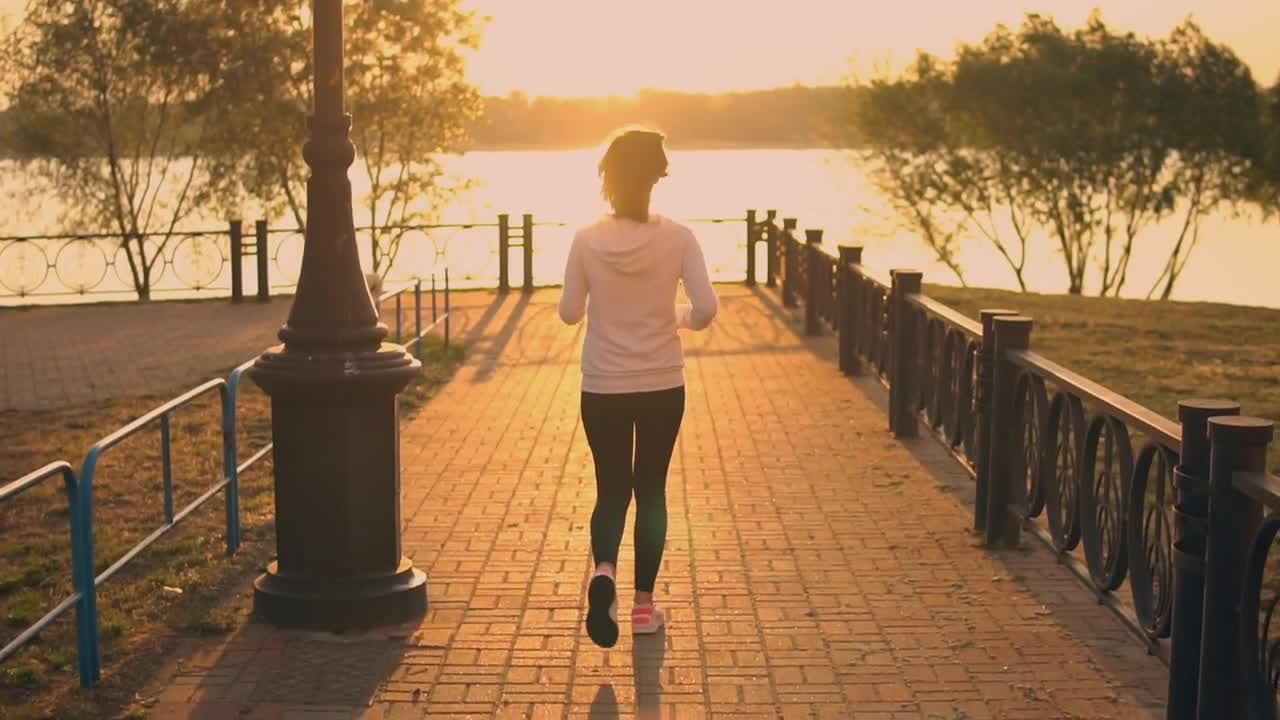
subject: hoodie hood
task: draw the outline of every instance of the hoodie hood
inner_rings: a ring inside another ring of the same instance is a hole
[[[652,240],[664,223],[664,219],[657,215],[651,215],[649,223],[642,223],[610,217],[602,221],[601,226],[608,226],[609,232],[592,233],[588,244],[602,262],[621,274],[628,275],[640,274],[646,271],[653,261],[654,245]]]

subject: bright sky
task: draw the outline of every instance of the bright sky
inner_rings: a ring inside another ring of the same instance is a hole
[[[1050,15],[1068,29],[1082,25],[1092,8],[1100,5],[1110,26],[1147,35],[1162,36],[1191,14],[1213,39],[1229,44],[1250,65],[1259,81],[1272,84],[1280,70],[1280,0],[1091,0],[755,0],[463,0],[466,5],[492,18],[470,67],[473,79],[487,94],[504,94],[515,88],[532,95],[590,95],[629,94],[641,88],[713,91],[838,82],[856,69],[862,76],[887,61],[897,68],[910,59],[918,48],[948,56],[958,41],[978,41],[999,22],[1017,25],[1028,10]]]
[[[481,49],[471,59],[470,74],[486,94],[504,94],[517,88],[531,95],[592,95],[629,94],[643,88],[714,91],[839,82],[853,71],[863,75],[886,63],[899,68],[919,48],[947,56],[958,41],[979,41],[998,21],[1016,25],[1026,11],[1050,14],[1068,29],[1081,25],[1092,8],[1100,5],[1112,27],[1160,36],[1191,14],[1212,38],[1229,44],[1251,66],[1257,79],[1270,85],[1280,72],[1280,0],[967,0],[643,0],[462,0],[465,5],[489,17]],[[0,0],[8,25],[26,0]]]

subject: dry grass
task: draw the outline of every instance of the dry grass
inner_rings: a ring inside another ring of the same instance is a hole
[[[102,642],[103,682],[90,693],[78,689],[73,612],[66,615],[0,668],[0,715],[10,720],[101,717],[120,711],[149,678],[178,637],[230,632],[242,620],[249,583],[274,553],[270,454],[241,477],[242,549],[231,558],[225,552],[223,497],[220,493],[99,589],[98,599]],[[0,508],[0,641],[7,642],[71,593],[67,504],[59,480],[54,479]],[[94,481],[94,526],[96,570],[100,572],[164,522],[159,423],[107,451]],[[163,397],[139,397],[65,410],[0,413],[0,482],[8,482],[52,460],[65,459],[78,469],[88,448],[98,439],[168,399]],[[182,508],[219,480],[221,473],[221,433],[219,403],[215,392],[175,412],[172,422],[172,460],[176,510]],[[424,372],[401,396],[401,416],[413,415],[451,375],[463,355],[456,345],[447,352],[433,338],[424,343]],[[242,461],[270,440],[269,401],[247,378],[242,387],[239,437]]]
[[[1244,413],[1280,421],[1280,310],[1206,303],[1152,302],[928,286],[925,293],[975,318],[982,308],[1008,308],[1034,318],[1031,346],[1035,351],[1171,419],[1177,419],[1177,401],[1189,398],[1224,398],[1240,401]],[[1270,465],[1273,472],[1280,472],[1280,441],[1271,446]]]

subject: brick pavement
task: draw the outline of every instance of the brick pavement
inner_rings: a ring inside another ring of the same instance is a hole
[[[67,407],[104,399],[141,395],[166,397],[238,364],[278,341],[275,335],[287,316],[292,297],[278,297],[265,304],[249,301],[235,306],[227,301],[128,303],[0,309],[0,410],[41,410]],[[404,332],[412,334],[412,295],[403,298]],[[461,303],[488,302],[489,293],[454,293]],[[388,300],[383,307],[383,320],[394,332],[394,303]],[[429,315],[429,295],[424,295],[424,316]]]
[[[271,344],[288,311],[290,298],[277,298],[268,303],[247,302],[236,306],[226,301],[140,303],[41,307],[26,309],[0,309],[0,409],[33,410],[62,408],[101,399],[148,394],[167,395],[245,360]]]
[[[582,631],[582,599],[590,569],[587,525],[594,494],[590,457],[577,417],[579,328],[563,328],[555,314],[555,291],[464,309],[461,323],[471,332],[470,357],[453,381],[402,430],[404,548],[429,575],[430,611],[420,623],[360,635],[338,636],[277,630],[251,623],[225,639],[185,641],[185,649],[148,691],[154,718],[704,718],[1117,718],[1162,716],[1165,670],[1048,552],[1035,545],[1000,553],[985,552],[968,529],[973,519],[956,488],[968,482],[940,447],[927,438],[902,444],[887,435],[880,387],[838,375],[831,338],[803,339],[769,295],[723,286],[724,307],[711,332],[688,336],[688,410],[669,480],[669,542],[657,591],[671,622],[666,634],[632,641],[627,631],[613,650],[595,648]],[[631,553],[623,543],[620,597],[629,600]]]

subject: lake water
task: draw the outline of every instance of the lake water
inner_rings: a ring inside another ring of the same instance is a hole
[[[913,267],[924,270],[926,282],[956,284],[957,280],[914,235],[897,227],[880,197],[850,154],[827,150],[672,150],[670,174],[655,190],[654,208],[679,219],[730,218],[737,222],[692,223],[718,280],[742,279],[745,269],[743,216],[748,208],[778,210],[781,217],[797,217],[800,228],[823,228],[826,245],[863,244],[865,263],[884,268]],[[510,213],[515,224],[526,211],[542,224],[535,229],[534,277],[539,284],[559,283],[572,228],[604,212],[595,171],[598,149],[566,151],[499,151],[470,153],[450,162],[451,172],[471,179],[474,186],[442,212],[442,223],[494,223],[497,213]],[[1280,307],[1280,223],[1222,213],[1204,221],[1200,242],[1173,298]],[[0,243],[0,305],[130,298],[127,266],[108,239],[73,242],[23,243],[24,247]],[[492,226],[411,233],[404,241],[390,281],[429,276],[448,267],[457,286],[493,285],[497,272],[497,231]],[[230,282],[225,218],[204,215],[187,223],[186,228],[214,230],[221,234],[173,242],[165,251],[164,271],[157,283],[157,297],[191,297],[190,286],[210,288],[195,295],[225,294]],[[4,191],[10,211],[0,221],[0,232],[10,235],[86,230],[60,226],[58,199],[27,192],[21,173],[12,165],[5,168]],[[1124,296],[1143,297],[1158,276],[1179,228],[1179,216],[1147,229],[1139,239]],[[977,238],[963,243],[959,258],[969,285],[1015,289],[1013,274],[988,241]],[[1032,291],[1065,292],[1065,273],[1053,242],[1042,232],[1032,245],[1025,275]],[[296,277],[302,242],[297,234],[283,232],[271,235],[271,281],[278,291],[287,289]],[[351,171],[357,199],[368,184],[356,164]],[[245,292],[255,291],[253,260],[245,259]],[[521,278],[520,251],[512,251],[512,280]],[[253,213],[245,212],[246,234],[252,236]],[[1096,268],[1086,286],[1086,293],[1097,290]],[[13,298],[16,287],[38,296]],[[81,287],[94,287],[95,295],[75,295]],[[272,225],[292,225],[281,219]]]

